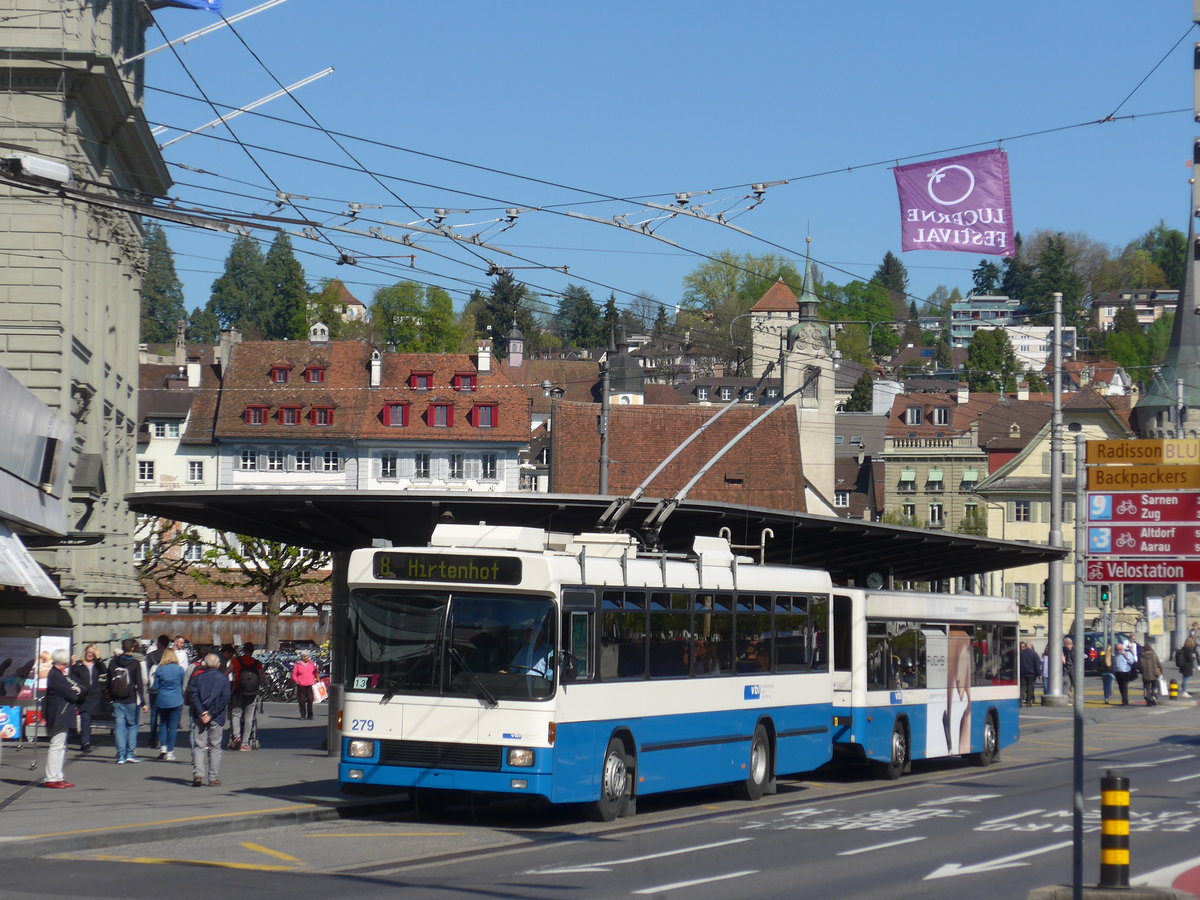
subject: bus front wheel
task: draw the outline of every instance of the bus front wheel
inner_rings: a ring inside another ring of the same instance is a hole
[[[973,765],[981,767],[989,766],[995,759],[998,749],[998,729],[994,714],[990,712],[986,718],[982,738],[982,749],[978,752],[968,754],[968,760]]]
[[[903,722],[897,721],[893,728],[890,744],[890,758],[885,762],[880,762],[876,764],[880,774],[890,780],[896,780],[900,778],[909,763],[909,750],[907,730]]]
[[[626,750],[623,742],[615,737],[610,739],[603,759],[600,778],[600,797],[590,805],[591,817],[598,821],[611,822],[621,816],[627,806],[630,773],[626,758]]]
[[[756,727],[752,738],[748,771],[745,782],[735,784],[734,794],[741,799],[749,801],[757,801],[764,795],[770,775],[770,744],[766,728],[760,723]]]

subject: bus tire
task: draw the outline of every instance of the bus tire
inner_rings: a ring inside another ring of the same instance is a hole
[[[733,791],[737,798],[748,801],[757,801],[764,795],[771,773],[771,749],[768,734],[764,725],[760,723],[756,726],[751,742],[747,779],[735,785]]]
[[[909,752],[910,754],[907,728],[904,721],[899,720],[894,724],[890,742],[889,759],[885,762],[877,762],[876,767],[881,777],[891,780],[898,780],[909,765]]]
[[[630,773],[625,745],[621,739],[613,737],[609,742],[602,761],[599,786],[600,792],[598,799],[589,804],[589,814],[595,821],[612,822],[623,814],[628,803]]]
[[[998,751],[998,729],[994,711],[989,711],[986,718],[982,738],[982,750],[967,755],[968,760],[972,765],[980,767],[987,767],[994,761]]]

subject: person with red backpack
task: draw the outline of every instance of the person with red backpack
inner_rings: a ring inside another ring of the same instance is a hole
[[[263,666],[253,655],[256,646],[251,642],[245,642],[242,655],[234,657],[230,666],[232,693],[230,704],[232,712],[232,730],[230,749],[249,752],[256,721],[256,702],[265,677]]]

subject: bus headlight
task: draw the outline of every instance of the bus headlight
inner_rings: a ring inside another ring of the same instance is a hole
[[[374,756],[375,752],[375,742],[370,740],[351,740],[348,745],[347,756],[354,758],[368,758]]]
[[[534,750],[526,748],[509,748],[507,754],[507,759],[508,765],[515,767],[530,767],[534,765]]]

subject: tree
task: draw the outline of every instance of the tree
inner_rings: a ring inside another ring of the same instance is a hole
[[[1014,256],[1003,259],[1002,275],[1000,285],[1000,293],[1005,296],[1022,301],[1026,300],[1034,279],[1034,267],[1028,260],[1022,236],[1018,233],[1014,238]]]
[[[136,564],[137,579],[145,586],[153,585],[165,594],[180,600],[195,599],[196,594],[186,592],[180,585],[194,583],[189,579],[180,577],[189,574],[194,566],[184,552],[188,544],[200,543],[200,536],[193,527],[167,519],[140,520],[135,530],[135,539],[144,552]]]
[[[1028,295],[1023,297],[1026,308],[1035,314],[1043,314],[1036,324],[1050,324],[1052,318],[1053,302],[1052,293],[1062,292],[1062,314],[1064,324],[1082,327],[1085,323],[1085,314],[1082,303],[1084,292],[1083,279],[1075,269],[1076,256],[1062,233],[1047,237],[1042,243],[1037,253],[1033,279]]]
[[[146,227],[144,242],[147,253],[147,269],[142,281],[141,304],[140,341],[148,343],[175,341],[177,322],[186,318],[182,284],[176,273],[173,256],[164,229],[156,223],[150,222]]]
[[[412,281],[402,281],[390,286],[380,288],[375,292],[371,306],[371,319],[377,330],[381,340],[400,353],[419,352],[421,321],[423,310],[422,286]]]
[[[853,387],[851,395],[846,404],[845,408],[846,412],[870,412],[873,407],[873,391],[874,383],[869,370],[865,370]]]
[[[200,583],[232,588],[253,588],[263,595],[266,618],[264,647],[269,650],[278,647],[278,617],[284,601],[295,600],[294,591],[302,585],[323,583],[329,580],[329,573],[319,577],[313,574],[328,567],[330,557],[325,553],[240,534],[233,540],[222,532],[218,543],[210,545],[203,555],[204,567],[191,569],[188,573]]]
[[[970,390],[974,392],[994,392],[1015,390],[1020,367],[1006,332],[1002,329],[981,329],[974,333],[968,346],[967,360],[964,369]]]
[[[950,343],[945,337],[939,337],[936,343],[935,365],[939,369],[945,370],[952,369],[954,366]]]
[[[994,295],[999,286],[1002,275],[1000,267],[993,261],[986,259],[982,259],[979,265],[972,273],[974,293],[979,294]]]
[[[1143,329],[1140,324],[1136,310],[1132,303],[1127,303],[1120,306],[1114,318],[1112,330],[1117,333],[1130,335],[1142,333]]]
[[[207,308],[216,316],[221,329],[236,328],[254,337],[260,336],[257,325],[264,292],[263,278],[264,259],[258,244],[255,240],[246,235],[239,235],[233,242],[225,262],[224,273],[213,282],[211,296]]]
[[[480,336],[492,338],[497,358],[507,354],[508,335],[514,324],[519,328],[525,338],[527,350],[535,348],[540,334],[540,328],[530,307],[534,300],[527,287],[515,279],[511,272],[503,269],[495,278],[488,294],[482,295],[482,308],[474,310]]]
[[[585,287],[571,283],[563,290],[554,319],[554,329],[567,347],[597,347],[603,344],[603,325],[599,308]]]
[[[873,275],[871,281],[880,283],[886,290],[903,295],[907,295],[908,277],[906,268],[903,264],[891,251],[887,251],[882,261]]]
[[[345,289],[343,282],[338,279],[326,279],[318,292],[311,297],[305,323],[305,335],[309,326],[317,322],[324,324],[328,327],[331,341],[344,339],[347,324],[343,319],[341,309],[342,296]]]
[[[263,338],[267,340],[302,339],[307,335],[307,312],[310,296],[304,271],[295,256],[290,239],[286,232],[279,232],[273,241],[264,259],[261,281],[263,294],[258,310],[256,324]]]
[[[896,317],[891,299],[886,288],[878,282],[865,283],[861,281],[853,281],[843,286],[827,283],[822,288],[821,314],[831,321],[881,323],[870,329],[870,355],[881,358],[893,356],[900,345],[900,337],[893,326]],[[846,326],[840,334],[848,332],[854,326]],[[839,335],[839,349],[843,339]]]
[[[433,285],[426,287],[423,337],[424,351],[432,353],[449,353],[458,352],[462,344],[463,333],[456,321],[451,296],[445,289]]]
[[[214,312],[207,306],[203,308],[195,307],[189,316],[187,330],[187,340],[194,343],[211,344],[218,340],[220,332],[220,324]]]
[[[1187,262],[1187,247],[1186,236],[1180,231],[1168,228],[1161,219],[1157,225],[1135,240],[1131,246],[1147,251],[1151,255],[1151,260],[1163,274],[1166,280],[1165,286],[1181,290]]]
[[[1045,381],[1040,374],[1031,369],[1027,369],[1023,377],[1027,384],[1030,391],[1036,393],[1044,393],[1048,391],[1048,387]]]
[[[602,324],[603,332],[600,346],[607,347],[609,343],[619,331],[621,320],[621,315],[616,303],[615,295],[611,294],[605,304]]]

